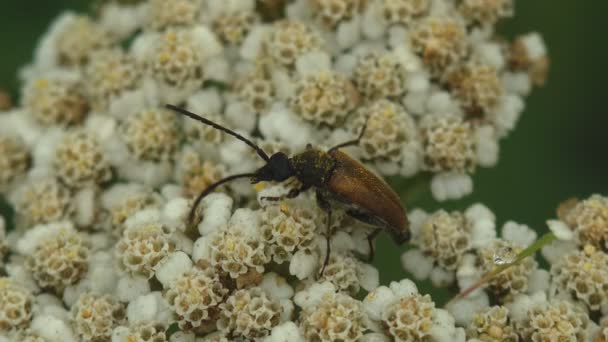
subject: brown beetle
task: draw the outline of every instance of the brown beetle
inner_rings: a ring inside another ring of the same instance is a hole
[[[401,244],[410,239],[408,218],[398,196],[386,183],[358,162],[339,150],[344,147],[357,145],[366,130],[364,125],[357,139],[340,144],[325,152],[308,145],[305,151],[290,157],[280,151],[269,157],[262,149],[249,140],[237,133],[189,111],[172,105],[166,105],[167,108],[210,126],[235,137],[253,148],[266,164],[254,172],[232,175],[213,183],[198,196],[191,209],[188,220],[193,223],[197,207],[203,198],[221,185],[239,178],[250,178],[252,184],[264,181],[282,182],[291,177],[297,178],[301,185],[290,190],[284,197],[264,197],[265,200],[279,200],[283,198],[295,198],[301,192],[315,187],[317,204],[328,214],[327,227],[327,251],[321,274],[329,261],[330,249],[331,202],[337,203],[344,207],[347,214],[360,221],[377,227],[368,237],[370,248],[370,259],[373,258],[374,251],[372,242],[375,236],[383,229],[389,232],[396,243]]]

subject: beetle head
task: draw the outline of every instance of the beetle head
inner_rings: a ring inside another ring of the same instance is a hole
[[[289,157],[285,154],[281,152],[277,152],[271,156],[268,162],[262,167],[256,171],[255,176],[252,177],[252,183],[257,183],[261,181],[273,181],[280,182],[285,180],[294,175],[294,171],[289,161]]]

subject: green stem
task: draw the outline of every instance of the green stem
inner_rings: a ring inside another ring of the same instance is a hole
[[[545,234],[533,244],[519,253],[513,262],[496,266],[495,268],[482,276],[480,280],[451,299],[446,305],[446,307],[456,301],[465,297],[490,281],[499,274],[510,267],[518,264],[526,258],[534,255],[539,250],[546,245],[556,240],[556,236],[551,232]]]

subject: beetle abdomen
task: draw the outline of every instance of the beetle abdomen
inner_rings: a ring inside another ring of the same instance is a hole
[[[336,200],[358,207],[361,213],[370,216],[373,221],[386,222],[386,227],[397,242],[403,242],[409,240],[409,223],[404,209],[398,196],[389,185],[366,168],[359,162],[339,150],[334,150],[329,153],[336,162],[332,175],[326,184],[327,191],[333,194]]]

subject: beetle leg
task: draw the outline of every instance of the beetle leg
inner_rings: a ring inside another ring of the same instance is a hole
[[[381,228],[376,228],[373,232],[369,234],[367,238],[370,250],[369,256],[368,258],[368,262],[372,262],[374,258],[375,253],[375,249],[373,243],[373,241],[376,237],[382,230]]]
[[[347,141],[343,143],[341,143],[329,149],[327,152],[328,153],[344,147],[353,146],[357,146],[362,138],[366,130],[368,121],[369,121],[369,117],[368,117],[365,122],[357,138],[353,140]]]
[[[330,204],[323,196],[319,190],[317,190],[316,193],[317,202],[320,208],[327,213],[327,220],[326,243],[326,255],[321,269],[318,275],[319,277],[323,275],[325,269],[329,262],[331,250],[331,214],[332,212]]]

